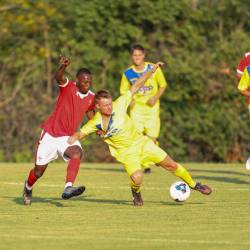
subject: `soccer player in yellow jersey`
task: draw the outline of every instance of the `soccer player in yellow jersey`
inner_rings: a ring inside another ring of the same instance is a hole
[[[130,110],[129,115],[135,124],[136,128],[149,137],[156,143],[157,143],[160,131],[160,103],[159,99],[163,94],[167,86],[167,83],[163,74],[161,68],[158,68],[152,77],[146,81],[144,85],[136,92],[132,99],[130,106]],[[145,51],[142,45],[137,44],[132,47],[130,52],[133,64],[123,73],[120,85],[120,91],[121,95],[127,92],[130,88],[140,76],[144,73],[149,71],[153,67],[153,63],[145,62]],[[150,166],[144,166],[145,168],[144,173],[150,173]]]
[[[176,162],[163,150],[158,146],[148,137],[144,135],[136,129],[135,125],[127,114],[127,109],[133,97],[140,87],[142,87],[145,81],[151,78],[158,68],[163,63],[156,63],[149,71],[145,73],[139,78],[136,81],[127,92],[122,95],[113,102],[110,93],[106,90],[99,90],[95,96],[96,108],[99,110],[91,120],[81,128],[79,132],[74,133],[68,140],[69,144],[73,144],[76,140],[81,139],[92,133],[98,133],[108,145],[111,153],[118,161],[122,163],[131,179],[131,187],[133,198],[133,202],[135,206],[140,206],[144,204],[141,196],[140,188],[143,178],[143,172],[140,165],[151,162],[158,164],[165,169],[172,172],[183,180],[193,189],[207,195],[213,191],[208,186],[197,183],[194,181],[186,169]]]

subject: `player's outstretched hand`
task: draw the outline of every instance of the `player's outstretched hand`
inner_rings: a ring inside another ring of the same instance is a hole
[[[74,134],[68,138],[68,142],[71,146],[77,139],[77,138],[76,133]]]
[[[67,142],[71,145],[74,143],[75,143],[75,141],[82,139],[84,137],[83,132],[82,134],[80,130],[79,132],[75,132],[72,136],[69,137]]]
[[[60,55],[60,62],[59,60],[60,65],[63,65],[68,66],[70,63],[70,59],[67,57],[63,55]]]

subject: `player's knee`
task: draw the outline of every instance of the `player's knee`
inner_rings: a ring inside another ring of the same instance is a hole
[[[168,156],[160,163],[160,167],[161,166],[167,170],[169,171],[173,171],[172,172],[176,170],[178,166],[178,164]]]
[[[68,148],[66,152],[64,153],[71,159],[81,159],[83,156],[83,150],[78,146],[73,146],[69,148]]]
[[[72,158],[73,159],[82,159],[83,153],[83,151],[79,148],[77,149],[76,150],[73,155]]]
[[[167,168],[169,171],[173,171],[172,172],[176,170],[178,165],[176,164],[178,163],[171,163],[167,165]]]
[[[34,174],[36,178],[39,178],[43,175],[44,171],[43,169],[39,169],[35,168],[34,170]]]
[[[136,172],[132,174],[131,178],[135,185],[140,186],[142,183],[143,179],[143,175],[142,171],[136,171]]]

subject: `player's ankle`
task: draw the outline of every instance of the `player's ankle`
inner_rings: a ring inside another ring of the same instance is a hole
[[[74,186],[73,185],[73,183],[71,182],[66,182],[64,189],[65,188]]]

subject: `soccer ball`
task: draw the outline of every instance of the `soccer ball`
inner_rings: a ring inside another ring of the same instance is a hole
[[[189,187],[186,183],[182,181],[178,181],[178,182],[173,183],[170,188],[170,195],[173,200],[177,202],[182,202],[188,199],[190,195],[191,192]]]

